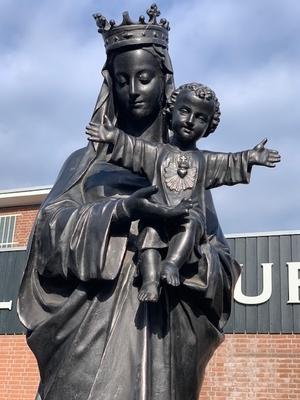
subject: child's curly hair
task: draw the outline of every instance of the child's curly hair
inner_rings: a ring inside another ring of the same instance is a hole
[[[214,91],[208,87],[202,84],[198,83],[190,83],[182,85],[173,91],[167,103],[166,108],[166,112],[167,118],[171,121],[173,109],[176,102],[177,97],[180,92],[184,90],[188,90],[192,91],[195,95],[204,101],[212,101],[214,104],[214,113],[204,137],[207,137],[210,133],[214,132],[218,125],[220,121],[220,115],[221,115],[219,102]]]

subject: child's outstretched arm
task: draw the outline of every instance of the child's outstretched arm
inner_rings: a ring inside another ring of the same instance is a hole
[[[276,163],[280,162],[281,158],[278,151],[265,148],[265,144],[267,143],[267,139],[264,139],[252,149],[236,153],[222,153],[204,152],[206,159],[205,189],[209,189],[223,185],[234,185],[240,183],[249,183],[251,171],[253,165],[259,165],[272,168],[276,166]]]
[[[249,150],[249,158],[248,162],[249,166],[256,165],[267,166],[265,167],[273,168],[277,165],[275,164],[281,161],[281,157],[278,151],[266,148],[265,149],[265,145],[269,139],[265,138],[251,150]]]
[[[116,140],[118,136],[119,129],[115,127],[106,115],[104,117],[104,123],[102,124],[98,124],[91,122],[89,124],[86,128],[86,133],[88,136],[88,140],[94,142],[115,143]]]
[[[147,177],[151,183],[155,169],[155,165],[157,157],[158,145],[150,143],[142,139],[131,136],[114,126],[107,116],[104,116],[104,124],[98,124],[91,122],[89,124],[86,128],[86,132],[89,141],[99,143],[109,143],[113,144],[113,149],[109,157],[109,161],[119,165]]]

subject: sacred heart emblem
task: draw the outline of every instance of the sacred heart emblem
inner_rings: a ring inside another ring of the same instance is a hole
[[[187,169],[182,168],[178,168],[177,172],[180,177],[183,178],[187,175],[188,172]]]
[[[166,185],[169,190],[178,192],[183,191],[188,189],[192,189],[196,180],[197,172],[197,168],[191,166],[191,161],[185,154],[181,154],[175,157],[174,161],[169,161],[168,165],[164,169],[164,176]]]

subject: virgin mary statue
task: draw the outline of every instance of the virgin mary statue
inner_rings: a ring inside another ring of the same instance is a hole
[[[232,258],[220,228],[209,192],[206,197],[207,221],[211,262],[206,271],[198,267],[196,261],[193,272],[186,275],[179,287],[163,286],[158,303],[138,302],[139,282],[135,256],[138,221],[144,218],[154,218],[163,223],[180,217],[180,212],[168,207],[159,207],[148,200],[155,190],[146,179],[109,162],[111,149],[105,144],[95,148],[90,142],[87,147],[77,150],[66,160],[50,193],[39,211],[31,237],[26,268],[20,290],[18,305],[19,316],[27,331],[27,341],[38,362],[40,377],[37,400],[197,400],[207,363],[223,337],[222,329],[230,313],[233,287],[239,273],[239,266]],[[159,12],[154,4],[148,11],[149,22],[143,17],[135,24],[125,12],[122,23],[118,26],[100,15],[95,16],[99,30],[104,36],[107,58],[103,71],[104,81],[91,119],[101,123],[105,114],[124,132],[155,142],[168,141],[168,131],[163,111],[167,99],[173,88],[173,71],[168,52],[168,24],[165,19],[157,20]]]

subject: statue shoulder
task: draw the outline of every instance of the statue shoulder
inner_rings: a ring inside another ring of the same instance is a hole
[[[62,167],[59,173],[55,183],[47,199],[47,203],[52,202],[56,198],[66,191],[78,181],[87,170],[93,160],[95,159],[96,155],[92,145],[89,144],[88,146],[79,149],[75,151],[67,158]]]

